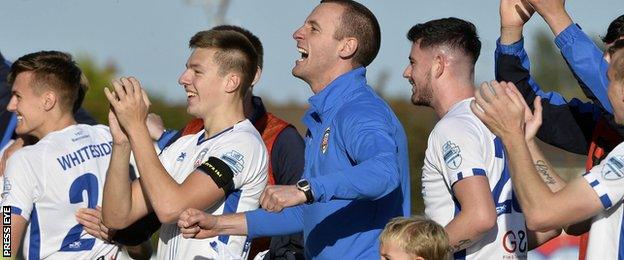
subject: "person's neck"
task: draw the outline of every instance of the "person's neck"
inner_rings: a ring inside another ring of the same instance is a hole
[[[475,88],[473,83],[468,81],[464,81],[460,82],[450,82],[446,83],[439,87],[434,88],[443,93],[434,94],[435,99],[432,105],[433,108],[439,118],[443,118],[446,114],[452,107],[463,100],[474,96],[474,90]]]
[[[311,88],[314,94],[318,94],[323,90],[331,83],[339,77],[351,71],[356,68],[356,67],[349,63],[341,63],[327,70],[322,74],[315,78],[307,81]]]
[[[47,135],[52,132],[58,131],[66,128],[77,123],[73,115],[69,114],[64,114],[66,115],[54,116],[46,120],[46,124],[42,125],[38,131],[33,132],[33,136],[39,139],[41,139]]]
[[[205,136],[207,139],[231,127],[237,123],[245,119],[245,114],[243,110],[243,104],[239,101],[240,102],[225,104],[215,108],[203,117],[204,122]]]

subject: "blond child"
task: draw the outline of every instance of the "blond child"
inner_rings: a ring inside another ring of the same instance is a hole
[[[413,216],[408,218],[402,217],[398,217],[391,220],[385,227],[380,236],[380,252],[382,260],[431,260],[448,259],[449,247],[448,237],[443,227],[431,220],[421,216]]]

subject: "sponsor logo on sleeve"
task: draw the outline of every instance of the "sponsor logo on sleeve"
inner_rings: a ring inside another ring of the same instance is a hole
[[[453,170],[458,169],[462,162],[461,150],[460,149],[456,144],[450,141],[448,141],[443,145],[442,149],[443,154],[443,158],[448,168],[453,169]]]
[[[230,166],[230,167],[234,172],[235,175],[243,171],[244,167],[244,156],[240,153],[234,150],[233,150],[223,155],[222,155],[220,159]]]
[[[609,180],[618,180],[624,177],[624,156],[615,156],[608,159],[601,172],[604,179]]]

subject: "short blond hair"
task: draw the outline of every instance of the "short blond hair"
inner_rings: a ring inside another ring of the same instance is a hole
[[[404,217],[398,217],[391,220],[385,227],[380,236],[380,242],[382,245],[389,242],[393,243],[407,253],[422,257],[429,260],[436,259],[447,259],[449,252],[449,245],[448,236],[443,227],[435,222],[423,216],[413,216],[408,218]]]

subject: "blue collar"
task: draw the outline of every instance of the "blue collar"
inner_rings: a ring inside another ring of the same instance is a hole
[[[366,67],[359,67],[340,76],[333,81],[322,90],[308,99],[310,107],[305,115],[313,117],[317,121],[323,120],[324,115],[336,105],[341,105],[350,95],[354,90],[366,85]]]
[[[227,128],[220,132],[210,137],[206,138],[206,133],[205,129],[202,130],[202,134],[199,137],[197,141],[197,145],[199,145],[206,141],[210,140],[216,137],[221,135],[226,132],[233,129],[234,127],[235,126],[230,126],[232,127]]]

